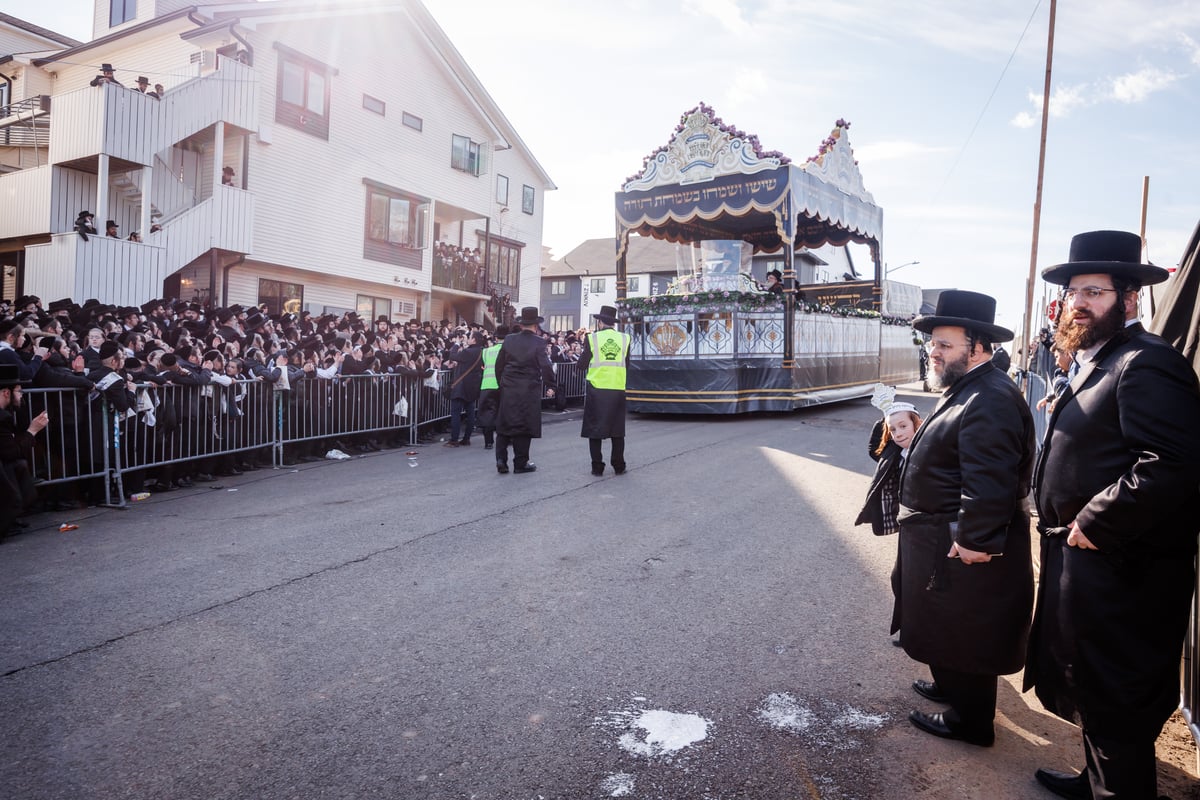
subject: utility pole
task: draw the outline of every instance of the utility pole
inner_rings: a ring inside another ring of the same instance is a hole
[[[1042,197],[1051,85],[1052,63],[1056,10],[1056,0],[1050,0],[1049,26],[1042,110],[1040,146],[1029,270],[1026,291],[1026,299],[1024,317],[1024,356],[1027,364],[1034,337],[1034,327],[1033,302],[1034,286],[1038,278],[1036,267],[1038,254]]]

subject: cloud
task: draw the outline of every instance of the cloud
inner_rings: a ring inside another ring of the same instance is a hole
[[[916,156],[949,152],[949,148],[929,145],[913,141],[882,141],[854,147],[855,157],[861,162],[880,163],[880,162],[911,158]]]
[[[1134,103],[1143,101],[1152,93],[1166,88],[1179,79],[1179,75],[1153,67],[1147,67],[1135,73],[1130,73],[1111,80],[1111,97],[1119,102]]]
[[[1192,64],[1196,66],[1200,66],[1200,45],[1191,37],[1185,33],[1179,33],[1179,39],[1182,44],[1190,53],[1190,59]]]
[[[685,7],[688,11],[703,16],[708,16],[718,21],[723,29],[736,33],[748,33],[751,29],[750,24],[743,18],[741,10],[736,0],[686,0]]]
[[[1078,109],[1092,105],[1099,101],[1102,96],[1091,83],[1072,86],[1058,86],[1052,93],[1050,103],[1050,113],[1052,117],[1065,118]],[[1019,128],[1028,128],[1040,124],[1043,98],[1041,94],[1030,91],[1027,96],[1034,110],[1018,112],[1009,123]]]

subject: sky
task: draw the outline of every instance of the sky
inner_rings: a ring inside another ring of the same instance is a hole
[[[558,187],[545,200],[544,241],[558,258],[586,239],[614,235],[614,194],[650,152],[667,143],[682,113],[705,101],[721,118],[802,164],[841,118],[850,121],[849,135],[865,184],[884,213],[883,258],[896,279],[928,287],[982,290],[998,299],[997,323],[1020,328],[1032,250],[1050,0],[997,0],[979,4],[954,0],[821,0],[425,0],[426,5]],[[1057,6],[1037,270],[1067,260],[1070,238],[1096,229],[1140,230],[1144,179],[1148,178],[1146,229],[1149,261],[1174,267],[1200,217],[1200,6],[1190,0],[1060,0]],[[0,0],[0,10],[76,38],[89,39],[92,0]],[[1044,284],[1035,282],[1035,299],[1040,301]]]

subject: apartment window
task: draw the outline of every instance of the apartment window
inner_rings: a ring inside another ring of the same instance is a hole
[[[506,176],[498,174],[496,186],[496,202],[503,206],[508,206],[509,185],[509,181]]]
[[[452,135],[452,168],[477,176],[483,173],[482,159],[483,155],[483,146],[467,137],[459,135]]]
[[[551,283],[551,295],[566,295],[567,292],[565,280],[553,280]]]
[[[534,212],[535,192],[533,187],[527,185],[523,185],[522,200],[522,209],[523,213],[532,215]]]
[[[277,122],[298,129],[327,140],[329,136],[329,110],[331,77],[336,74],[336,70],[276,42],[275,46],[279,53],[279,66],[275,118]]]
[[[287,313],[299,313],[303,307],[303,285],[299,284],[267,279],[259,279],[258,304],[267,304],[268,313],[272,314]]]
[[[364,257],[372,260],[419,269],[421,265],[420,250],[426,247],[426,234],[430,201],[426,198],[364,178],[366,189],[366,198],[364,242]]]
[[[605,291],[606,278],[590,278],[589,292],[593,294],[598,294],[606,292]]]
[[[390,322],[392,303],[390,299],[359,294],[356,299],[356,311],[360,319],[372,322],[381,317],[386,317]]]
[[[408,112],[402,112],[402,124],[417,131],[423,131],[423,119]]]
[[[640,276],[631,276],[627,278],[627,292],[638,292],[640,287],[640,282],[639,280]]]
[[[517,245],[493,239],[490,243],[488,254],[488,277],[490,282],[507,288],[515,289],[519,284],[521,248]]]
[[[555,332],[564,331],[570,331],[576,328],[573,315],[552,315],[548,318],[549,326],[548,330]]]
[[[363,93],[363,107],[367,110],[385,117],[386,106],[385,102],[369,95]]]
[[[136,18],[136,0],[110,0],[110,27],[114,27]]]

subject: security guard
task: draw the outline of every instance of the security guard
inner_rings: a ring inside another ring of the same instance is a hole
[[[585,404],[581,432],[581,436],[589,440],[592,475],[603,476],[605,466],[602,450],[602,439],[612,439],[610,461],[616,475],[621,475],[627,470],[624,454],[626,406],[626,376],[631,346],[631,336],[613,328],[617,321],[616,308],[602,305],[600,312],[594,315],[598,325],[596,330],[585,338],[584,351],[578,363],[580,368],[587,370],[586,377]]]
[[[482,351],[483,375],[477,412],[476,421],[483,432],[485,450],[491,450],[494,446],[495,422],[499,399],[499,386],[495,371],[495,364],[504,339],[510,332],[508,326],[500,325],[495,329],[495,343]]]

